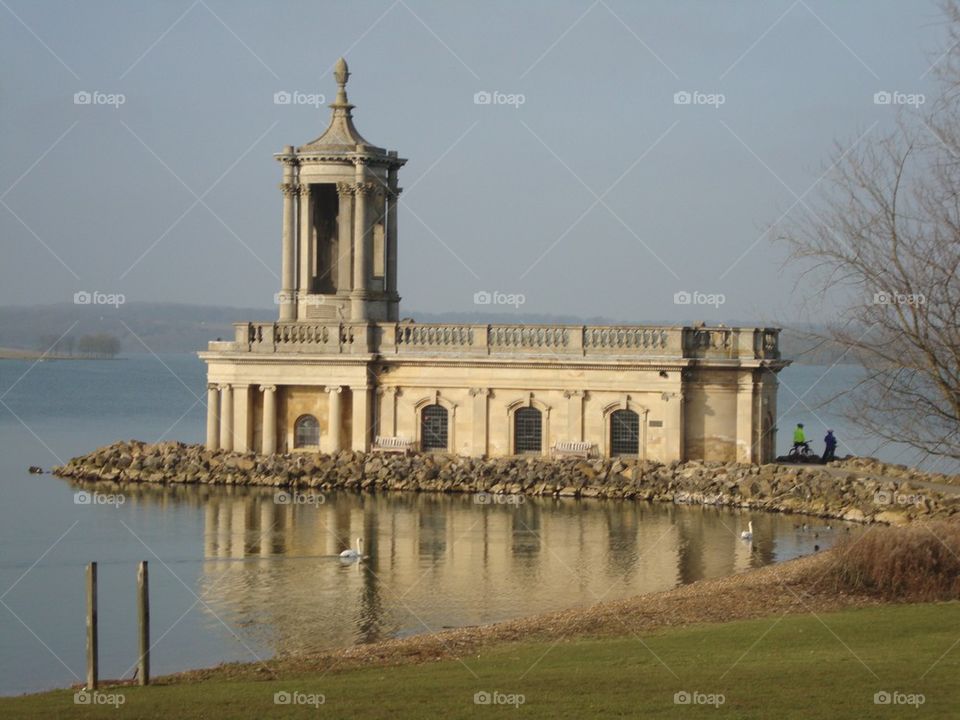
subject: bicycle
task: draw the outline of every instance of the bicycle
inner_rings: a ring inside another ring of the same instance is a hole
[[[801,444],[793,446],[788,453],[787,458],[788,462],[820,462],[820,456],[815,453],[810,447],[808,441]]]

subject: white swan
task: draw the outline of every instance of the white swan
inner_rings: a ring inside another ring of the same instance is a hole
[[[363,560],[363,539],[359,537],[356,540],[356,548],[349,548],[341,552],[339,556],[341,559],[348,560]]]
[[[752,540],[753,536],[753,531],[752,520],[748,522],[748,530],[742,531],[740,537],[745,540]]]

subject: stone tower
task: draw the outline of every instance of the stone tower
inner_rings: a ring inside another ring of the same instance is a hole
[[[319,137],[300,147],[287,146],[276,157],[283,169],[281,188],[283,192],[281,290],[277,297],[280,321],[312,320],[395,321],[399,319],[399,297],[397,289],[397,200],[400,190],[397,184],[397,170],[407,162],[394,152],[369,144],[355,128],[345,86],[350,74],[345,59],[338,59],[334,73],[338,88],[328,127]]]

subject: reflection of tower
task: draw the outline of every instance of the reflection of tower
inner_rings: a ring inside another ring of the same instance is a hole
[[[541,548],[541,514],[539,506],[531,501],[518,505],[506,505],[502,509],[510,515],[512,540],[511,547],[511,553],[517,560],[521,560],[524,566],[531,566],[536,564]]]
[[[205,528],[204,533],[204,555],[208,558],[244,558],[254,556],[282,555],[286,552],[289,540],[291,505],[275,503],[273,494],[246,491],[239,493],[225,491],[208,497],[204,507]]]
[[[611,502],[604,505],[604,513],[607,525],[608,547],[608,563],[610,572],[617,575],[625,575],[634,569],[637,555],[637,536],[639,524],[636,505],[633,503]]]
[[[692,582],[704,577],[705,564],[703,554],[704,553],[702,528],[694,527],[695,523],[688,508],[675,508],[674,521],[678,529],[680,541],[679,545],[678,566],[680,582],[684,584]]]
[[[358,619],[358,636],[362,642],[374,642],[382,638],[383,630],[383,610],[379,584],[379,526],[377,506],[382,500],[377,496],[363,498],[363,523],[364,553],[370,557],[361,565],[362,579],[362,587],[360,601],[360,613]]]
[[[354,541],[351,529],[351,503],[337,501],[333,503],[333,533],[336,539],[336,544],[332,554],[337,554],[353,546]]]
[[[680,560],[681,582],[690,582],[705,578],[714,578],[734,573],[744,560],[740,557],[741,543],[739,532],[732,517],[728,516],[726,511],[710,507],[692,507],[678,509],[679,525],[683,539]]]
[[[420,495],[418,499],[418,546],[419,556],[437,560],[443,556],[446,550],[447,511],[442,508],[437,498]]]
[[[777,542],[775,535],[775,527],[780,517],[762,514],[754,520],[755,530],[752,549],[751,567],[758,567],[773,563],[776,559]]]

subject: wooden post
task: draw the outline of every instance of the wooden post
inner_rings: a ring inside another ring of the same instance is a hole
[[[140,561],[137,575],[138,603],[139,649],[138,679],[141,686],[149,684],[149,653],[150,649],[149,614],[149,596],[148,565],[147,561]]]
[[[97,616],[97,562],[90,562],[87,567],[86,578],[87,612],[86,622],[87,636],[87,675],[86,684],[87,690],[95,690],[98,686],[98,639]]]

